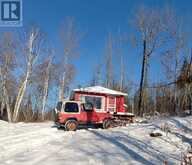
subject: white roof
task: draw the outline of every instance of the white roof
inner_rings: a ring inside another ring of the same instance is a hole
[[[127,96],[127,94],[122,92],[106,88],[99,86],[90,86],[92,87],[88,87],[77,89],[72,90],[75,91],[81,91],[93,93],[110,94],[111,95],[120,95]]]

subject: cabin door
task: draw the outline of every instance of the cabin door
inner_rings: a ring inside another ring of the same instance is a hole
[[[107,99],[107,111],[112,113],[115,112],[116,112],[116,97],[114,96],[108,96]]]

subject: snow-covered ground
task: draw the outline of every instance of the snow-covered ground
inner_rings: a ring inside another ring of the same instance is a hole
[[[158,119],[146,124],[135,123],[126,127],[112,128],[108,130],[96,129],[81,129],[75,132],[67,132],[57,129],[52,122],[42,123],[25,123],[9,124],[3,121],[0,121],[0,165],[54,165],[67,165],[74,164],[78,165],[91,164],[95,165],[110,164],[118,165],[123,164],[137,165],[138,164],[160,165],[166,160],[169,165],[174,164],[180,164],[181,154],[182,152],[186,151],[190,144],[192,144],[192,117],[183,118],[175,117],[167,119]],[[164,123],[167,123],[170,128],[171,126],[171,132],[166,135],[163,131],[163,136],[159,137],[150,137],[149,133],[155,130],[160,131],[160,127],[163,127]]]

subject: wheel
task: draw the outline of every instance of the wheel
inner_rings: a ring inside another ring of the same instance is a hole
[[[78,124],[79,123],[75,120],[68,120],[65,124],[65,130],[68,131],[76,131]]]
[[[101,128],[102,128],[102,124],[95,124],[94,126],[96,129]]]
[[[110,128],[111,126],[111,120],[107,119],[105,120],[104,120],[103,124],[103,128],[106,129]]]

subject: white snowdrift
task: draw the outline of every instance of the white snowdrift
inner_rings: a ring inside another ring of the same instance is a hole
[[[182,152],[186,151],[190,144],[192,144],[192,117],[182,118],[175,117],[173,118],[158,120],[145,124],[136,123],[126,127],[114,128],[108,130],[96,129],[82,129],[75,132],[66,132],[62,130],[57,130],[52,122],[42,123],[27,123],[9,124],[0,120],[0,165],[54,165],[62,165],[66,164],[68,165],[72,164],[81,165],[87,164],[96,165],[108,164],[117,165],[121,164],[140,165],[146,164],[152,165],[163,164],[163,161],[168,161],[168,164],[179,164]],[[163,136],[159,137],[150,137],[149,133],[153,131],[161,131],[160,129],[165,122],[169,126],[171,131],[166,135],[163,131]]]

